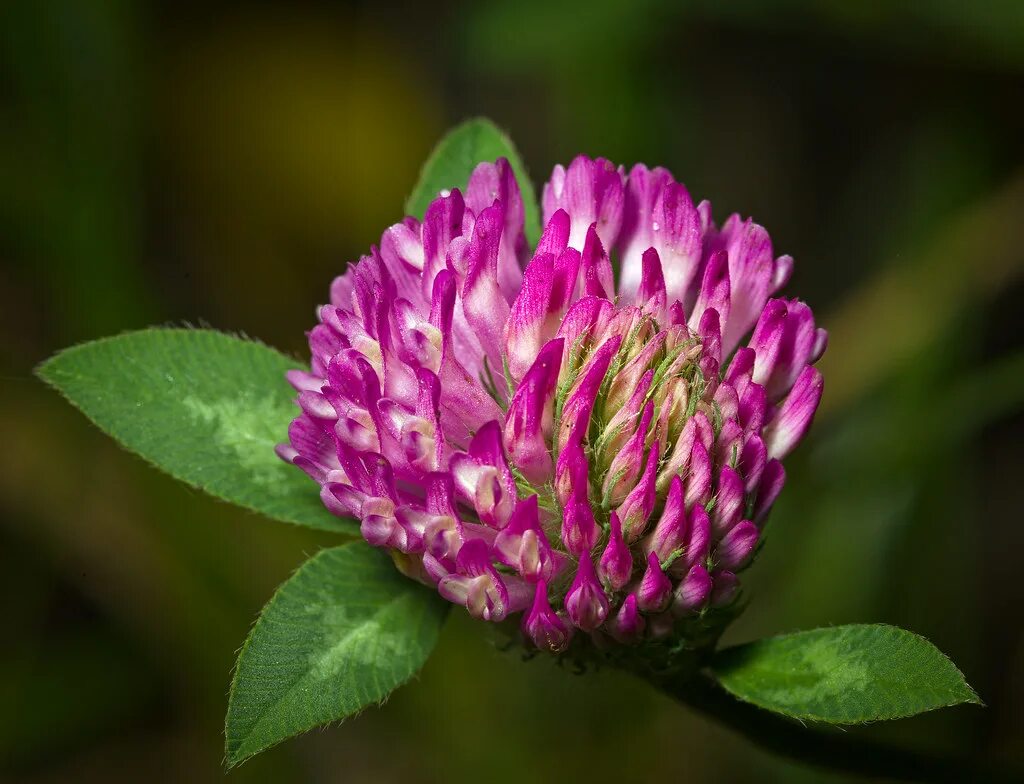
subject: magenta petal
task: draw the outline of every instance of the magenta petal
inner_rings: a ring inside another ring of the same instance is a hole
[[[786,456],[796,445],[807,431],[820,401],[823,387],[823,380],[820,372],[810,366],[806,366],[773,419],[765,430],[765,443],[770,457],[780,459]]]
[[[626,297],[637,291],[642,274],[642,253],[655,245],[653,229],[653,213],[655,204],[665,186],[673,181],[671,173],[666,169],[660,167],[650,170],[642,164],[637,164],[630,171],[627,179],[624,203],[623,221],[619,241],[622,261],[621,292]]]
[[[394,475],[392,467],[388,460],[383,456],[375,453],[364,453],[361,457],[367,470],[369,478],[370,491],[376,496],[383,498],[393,499],[397,497],[394,481]]]
[[[687,522],[685,513],[683,484],[680,476],[673,476],[661,516],[653,532],[643,543],[643,550],[649,554],[654,553],[661,562],[668,561],[671,555],[685,544],[687,533]]]
[[[752,493],[760,481],[767,459],[767,451],[765,441],[757,434],[751,434],[747,439],[740,454],[738,469],[745,479],[745,490]]]
[[[745,431],[750,432],[761,431],[767,419],[769,406],[766,390],[760,385],[752,382],[747,384],[743,394],[739,401],[737,416]]]
[[[677,301],[672,301],[669,307],[669,325],[682,326],[686,325],[687,321],[683,307],[680,301],[676,300]]]
[[[773,294],[785,286],[789,281],[793,271],[794,261],[791,255],[782,255],[775,259],[772,277],[771,288]]]
[[[553,579],[565,564],[565,557],[553,551],[539,523],[537,496],[533,495],[518,503],[507,525],[495,537],[493,549],[495,557],[502,563],[517,570],[527,582]]]
[[[611,632],[619,641],[627,643],[636,641],[642,635],[645,625],[645,621],[638,608],[637,595],[631,594],[626,597],[611,623]]]
[[[715,308],[708,308],[703,313],[697,327],[697,333],[700,337],[703,351],[706,356],[712,357],[719,363],[722,358],[722,338],[719,313]]]
[[[589,424],[596,397],[611,362],[623,339],[620,335],[614,335],[604,342],[593,355],[581,372],[581,377],[567,399],[563,408],[559,435],[558,435],[560,451],[574,434],[577,440],[581,440]]]
[[[318,391],[303,391],[297,396],[296,401],[300,408],[311,418],[332,422],[337,420],[338,414],[333,405],[329,402],[325,396]]]
[[[585,631],[592,631],[601,625],[607,617],[609,610],[608,600],[599,582],[591,558],[587,555],[580,559],[576,576],[565,598],[565,605],[571,620],[579,628]]]
[[[708,449],[701,440],[694,440],[690,461],[686,489],[686,507],[698,507],[710,500],[712,487],[712,462]]]
[[[671,581],[662,569],[657,555],[653,552],[648,555],[647,568],[639,586],[636,590],[637,602],[640,609],[645,612],[659,612],[665,609],[672,595],[673,586]]]
[[[436,373],[440,370],[444,345],[444,337],[438,329],[432,325],[419,307],[404,299],[397,299],[393,306],[394,325],[396,333],[395,349],[399,358],[411,367],[428,369]]]
[[[580,299],[570,305],[558,329],[557,336],[564,338],[566,359],[574,352],[578,353],[586,347],[598,342],[596,336],[603,332],[603,328],[615,310],[611,302],[603,298],[588,296]],[[578,364],[570,367],[568,362],[563,362],[563,381],[570,370],[579,371]]]
[[[439,594],[445,599],[456,604],[465,605],[472,582],[471,578],[448,572],[442,568],[438,561],[428,554],[424,559],[425,567],[430,575],[438,580],[437,586]]]
[[[563,339],[556,338],[545,345],[528,371],[512,399],[506,419],[504,434],[512,462],[528,480],[539,487],[552,479],[553,468],[549,444],[552,436],[553,420],[552,409],[563,349]]]
[[[587,499],[589,495],[589,483],[588,479],[589,463],[582,445],[574,439],[567,442],[560,452],[555,470],[555,489],[556,497],[560,504],[565,507],[574,502],[575,498]]]
[[[645,521],[641,517],[643,507],[639,503],[647,499],[650,491],[646,486],[638,496],[632,498],[628,510],[625,503],[627,498],[637,486],[637,481],[644,466],[645,445],[653,414],[653,403],[649,402],[645,407],[636,430],[632,436],[614,457],[608,469],[602,489],[602,493],[606,503],[617,507],[628,540],[632,542],[629,525],[636,525]],[[632,515],[628,521],[623,515],[627,510]],[[650,459],[646,464],[650,467]]]
[[[347,269],[345,273],[334,278],[330,287],[330,301],[333,306],[347,308],[353,308],[354,280],[354,265],[350,265]]]
[[[490,562],[489,550],[484,542],[477,540],[470,540],[463,545],[458,554],[456,561],[456,567],[460,575],[464,577],[464,581],[450,586],[449,590],[457,596],[464,591],[464,598],[461,598],[471,615],[480,619],[498,622],[504,619],[510,611],[510,605],[507,587]],[[445,579],[438,586],[444,596]]]
[[[645,470],[636,485],[619,507],[618,512],[625,534],[626,541],[631,544],[639,539],[646,532],[650,518],[657,500],[655,483],[659,457],[659,443],[655,442],[648,455]]]
[[[509,313],[509,304],[499,287],[497,276],[498,251],[504,219],[502,204],[496,203],[477,216],[472,237],[458,252],[450,251],[447,264],[456,274],[461,282],[461,295],[463,310],[467,321],[484,350],[491,368],[502,368],[502,349],[504,332]]]
[[[667,294],[670,301],[675,300],[692,304],[701,248],[701,219],[685,186],[678,183],[670,183],[662,191],[653,209],[651,226],[654,240],[653,244],[658,250],[664,268]]]
[[[652,247],[643,252],[641,263],[641,277],[636,300],[645,311],[650,312],[659,323],[666,324],[668,320],[667,315],[667,298],[664,275],[660,258],[656,249]]]
[[[465,205],[461,192],[454,188],[448,195],[435,199],[427,209],[424,218],[422,229],[424,262],[421,283],[422,296],[427,302],[431,299],[437,275],[446,269],[446,254],[451,241],[462,234]]]
[[[596,223],[602,244],[610,248],[616,241],[622,221],[624,194],[623,174],[608,161],[577,156],[567,169],[559,165],[554,168],[550,180],[544,186],[542,199],[545,222],[549,220],[557,210],[564,209],[571,218],[570,246],[582,251],[586,233],[591,224]]]
[[[743,221],[735,213],[727,221],[712,244],[725,250],[728,255],[732,310],[723,320],[723,349],[728,354],[755,322],[774,286],[776,270],[770,237],[764,228],[750,220]]]
[[[522,287],[512,304],[504,336],[506,356],[510,373],[515,380],[522,379],[526,372],[533,363],[543,344],[548,338],[550,301],[554,277],[554,256],[550,254],[538,254],[532,259],[526,269]]]
[[[653,361],[663,349],[668,338],[668,332],[660,332],[652,337],[636,355],[617,371],[609,387],[604,403],[604,413],[607,414],[618,411],[634,395],[644,376],[648,372]]]
[[[600,241],[595,225],[591,225],[588,230],[581,255],[580,268],[582,274],[583,292],[584,296],[594,296],[612,300],[614,292],[614,282],[612,266],[607,251]]]
[[[689,467],[694,445],[697,437],[697,417],[691,417],[686,422],[669,456],[658,477],[657,488],[659,492],[665,492],[674,476],[679,475],[684,475]]]
[[[725,373],[724,382],[732,385],[736,388],[737,392],[741,394],[751,376],[756,358],[756,352],[751,347],[740,347],[734,354]]]
[[[600,439],[602,457],[609,454],[613,455],[618,452],[635,432],[642,411],[648,401],[648,396],[654,376],[654,370],[649,369],[637,380],[631,396],[615,413],[606,425]],[[621,378],[622,374],[616,377],[616,382]],[[625,383],[622,390],[626,391]]]
[[[705,385],[705,395],[713,397],[720,382],[720,363],[714,356],[708,355],[702,355],[697,363],[698,367],[702,375]]]
[[[568,552],[577,557],[589,556],[591,549],[596,545],[599,534],[599,529],[589,502],[585,496],[571,499],[564,508],[561,538]]]
[[[559,322],[553,325],[553,329],[557,329],[575,295],[579,274],[582,264],[581,253],[573,248],[568,248],[555,258],[551,302],[549,312],[552,316],[552,320]]]
[[[404,549],[401,545],[405,544],[404,532],[394,515],[394,505],[388,499],[374,498],[368,498],[361,506],[359,514],[361,521],[361,534],[366,541],[373,546],[380,547],[394,547],[398,549]]]
[[[785,481],[785,471],[781,461],[773,458],[767,463],[763,472],[758,490],[753,512],[753,519],[758,525],[762,525],[768,513],[781,491]]]
[[[445,515],[457,518],[454,499],[454,484],[450,474],[443,472],[433,472],[426,477],[426,510],[435,515]]]
[[[502,487],[514,495],[515,485],[514,478],[508,466],[501,428],[497,420],[491,420],[481,426],[470,443],[468,452],[470,456],[485,464],[497,467]]]
[[[744,439],[744,430],[735,419],[727,419],[722,425],[714,449],[714,462],[719,465],[729,464],[735,465],[739,459]]]
[[[703,506],[697,505],[690,511],[690,522],[687,541],[682,561],[687,568],[695,564],[702,563],[706,560],[709,554],[711,542],[711,526],[710,519]]]
[[[547,594],[547,586],[544,580],[540,580],[536,586],[533,604],[529,613],[524,614],[522,626],[524,632],[537,648],[554,653],[560,653],[567,648],[572,636],[572,628],[554,613],[550,605]]]
[[[774,401],[780,400],[789,392],[804,367],[817,361],[824,351],[827,344],[827,332],[816,327],[812,311],[806,304],[798,300],[787,300],[788,314],[777,361],[772,374],[766,383],[768,395]]]
[[[318,424],[305,415],[301,415],[291,422],[288,429],[289,445],[278,446],[278,454],[284,459],[299,465],[318,481],[322,481],[326,471],[339,467],[335,439],[332,433],[326,431]],[[301,456],[302,462],[296,462]]]
[[[507,159],[501,157],[494,163],[484,162],[477,165],[470,177],[465,194],[466,204],[477,216],[497,200],[503,207],[504,223],[501,235],[497,265],[497,278],[499,287],[507,300],[511,300],[519,290],[522,279],[521,257],[526,253],[526,242],[524,232],[524,209],[521,194],[512,169]]]
[[[613,593],[622,590],[631,578],[633,566],[632,556],[623,538],[621,523],[616,513],[612,511],[610,519],[610,529],[609,540],[601,557],[597,569],[602,583]]]
[[[464,317],[456,319],[457,294],[454,275],[446,270],[438,274],[434,288],[430,318],[430,324],[437,329],[443,340],[442,361],[439,376],[444,391],[441,400],[442,421],[448,444],[464,443],[474,431],[486,422],[502,416],[502,412],[497,403],[474,377],[483,371],[482,350],[465,321]]]
[[[516,507],[504,528],[500,530],[495,538],[493,549],[495,558],[500,562],[519,571],[523,536],[526,531],[539,529],[537,495],[532,495],[516,503]]]
[[[568,213],[563,209],[559,209],[546,218],[546,224],[535,251],[535,255],[549,253],[556,257],[562,254],[568,247],[571,224],[571,220]]]
[[[728,383],[720,383],[715,392],[714,401],[723,419],[726,420],[737,419],[739,416],[739,397],[734,387]]]
[[[715,251],[709,258],[704,272],[699,293],[688,323],[692,329],[696,329],[705,311],[709,308],[715,309],[719,313],[720,324],[724,326],[728,325],[731,305],[731,294],[728,259],[723,251]],[[724,345],[722,351],[727,351]]]
[[[400,506],[396,509],[395,516],[405,535],[406,545],[402,550],[408,552],[423,553],[426,547],[423,540],[427,527],[433,521],[433,516],[422,509],[408,504]]]
[[[785,300],[775,299],[769,301],[761,313],[749,343],[756,356],[751,379],[756,383],[764,385],[771,377],[779,358],[788,321],[788,310]]]
[[[676,588],[672,608],[673,614],[679,616],[697,612],[706,604],[712,590],[712,578],[704,566],[697,564],[692,567]]]
[[[500,427],[495,420],[484,424],[471,441],[468,454],[462,453],[453,454],[449,460],[449,467],[455,487],[463,499],[473,505],[482,522],[495,528],[503,527],[512,513],[517,499],[517,488],[505,456]]]
[[[747,564],[752,556],[760,535],[759,531],[756,525],[750,521],[742,521],[732,528],[718,544],[715,553],[718,565],[723,569],[734,571],[741,568]]]
[[[510,608],[508,591],[501,577],[492,569],[486,574],[470,578],[459,575],[451,575],[441,580],[437,586],[440,594],[451,601],[464,604],[471,615],[481,620],[500,622],[508,615]]]
[[[421,420],[429,423],[429,432],[425,432],[423,436],[428,437],[433,450],[425,448],[423,461],[416,464],[425,470],[433,471],[439,469],[444,448],[444,438],[440,420],[440,410],[441,390],[440,381],[436,375],[428,370],[422,369],[417,372],[419,388],[416,413]]]
[[[324,381],[322,378],[298,369],[294,369],[286,372],[286,378],[291,385],[299,392],[308,390],[315,391],[319,391],[323,385]]]
[[[746,501],[744,484],[738,473],[729,466],[723,466],[719,471],[715,505],[713,509],[712,526],[715,536],[721,538],[740,520],[744,510]]]
[[[713,585],[710,597],[710,605],[715,608],[723,607],[732,603],[738,593],[739,585],[739,581],[737,577],[733,572],[724,570],[716,570],[712,575],[712,581]]]
[[[465,529],[460,520],[454,515],[437,514],[430,518],[425,527],[422,536],[422,540],[424,551],[450,571],[456,568],[456,559],[466,541]]]
[[[650,170],[639,164],[630,171],[622,237],[622,270],[621,293],[626,297],[632,296],[642,275],[642,254],[652,246],[659,255],[664,273],[665,286],[668,302],[680,301],[688,307],[693,304],[701,257],[702,233],[701,218],[684,186],[673,181],[670,173],[661,168]]]

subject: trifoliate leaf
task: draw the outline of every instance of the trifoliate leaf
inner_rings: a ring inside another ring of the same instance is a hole
[[[465,189],[473,169],[481,162],[492,162],[501,157],[507,158],[515,174],[523,200],[526,238],[532,247],[540,237],[540,215],[536,194],[525,167],[511,139],[489,120],[484,118],[476,118],[467,121],[453,129],[441,139],[424,165],[417,184],[406,202],[406,213],[422,219],[427,208],[442,190],[456,188]]]
[[[316,483],[296,468],[281,461],[273,451],[276,444],[287,441],[288,424],[299,412],[293,401],[296,394],[283,377],[286,371],[302,365],[261,344],[210,330],[186,329],[150,329],[86,343],[61,352],[38,367],[37,374],[61,393],[107,434],[167,473],[210,494],[278,520],[344,533],[359,533],[355,522],[331,515],[321,504]]]
[[[434,592],[399,573],[386,555],[359,541],[320,552],[297,571],[272,597],[242,648],[232,686],[226,722],[226,759],[231,766],[289,737],[325,723],[341,720],[384,698],[418,671],[433,649],[449,605]]]
[[[981,702],[955,665],[925,638],[889,625],[848,625],[795,633],[761,640],[720,651],[711,662],[713,672],[725,689],[740,699],[793,718],[839,724],[853,724],[906,717],[955,704]]]

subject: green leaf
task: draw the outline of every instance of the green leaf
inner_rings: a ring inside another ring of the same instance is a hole
[[[422,217],[430,203],[436,198],[441,190],[456,188],[465,189],[473,169],[481,162],[492,162],[501,156],[507,158],[512,166],[523,197],[526,239],[532,247],[540,237],[540,214],[534,189],[525,167],[510,138],[488,119],[476,118],[467,121],[453,129],[439,142],[424,165],[418,182],[406,203],[406,212],[411,215]]]
[[[315,482],[298,469],[281,461],[273,451],[276,444],[287,440],[288,423],[299,413],[293,402],[295,394],[284,378],[285,371],[302,365],[261,344],[214,331],[190,329],[149,329],[83,344],[60,352],[37,368],[37,375],[62,393],[104,432],[170,475],[215,496],[282,521],[346,533],[357,533],[356,523],[333,516],[322,506]]]
[[[449,605],[434,592],[402,575],[384,554],[359,541],[318,553],[278,590],[264,610],[241,650],[232,686],[226,722],[226,757],[231,766],[289,737],[325,723],[341,720],[382,699],[418,672],[432,650]]]
[[[723,686],[737,698],[793,718],[839,724],[852,724],[905,717],[956,704],[981,702],[954,664],[925,638],[896,627],[884,625],[847,625],[773,637],[723,650],[714,657],[711,668]]]

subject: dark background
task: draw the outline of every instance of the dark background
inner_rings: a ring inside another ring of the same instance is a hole
[[[824,402],[812,435],[790,462],[788,487],[772,518],[767,546],[750,578],[753,601],[728,640],[842,622],[885,621],[920,631],[951,656],[988,703],[856,731],[867,736],[1018,767],[1024,763],[1024,675],[1021,492],[1024,383],[1024,3],[943,0],[895,5],[827,0],[679,3],[537,0],[362,6],[11,0],[0,11],[0,692],[0,779],[16,782],[213,782],[222,780],[222,720],[234,654],[263,603],[304,557],[336,539],[260,519],[192,492],[125,453],[29,375],[32,366],[60,347],[126,329],[186,321],[246,332],[298,355],[330,280],[395,222],[423,158],[445,128],[468,116],[488,114],[516,139],[537,183],[578,152],[669,166],[722,220],[732,210],[753,215],[798,262],[789,291],[810,301],[831,333]],[[464,614],[456,613],[420,679],[357,719],[279,746],[227,776],[235,782],[821,781],[821,774],[775,760],[623,675],[575,675],[496,651]]]

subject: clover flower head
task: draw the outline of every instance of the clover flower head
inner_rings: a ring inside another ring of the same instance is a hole
[[[628,172],[606,160],[578,157],[566,168],[557,165],[543,191],[544,230],[535,249],[526,244],[521,193],[507,160],[477,165],[464,191],[441,192],[420,221],[410,216],[385,231],[379,244],[337,279],[310,335],[311,373],[291,372],[301,410],[278,453],[319,482],[323,501],[334,514],[358,518],[366,542],[391,551],[399,568],[483,620],[501,622],[515,615],[530,646],[559,653],[578,640],[611,645],[680,637],[695,644],[730,618],[740,592],[739,573],[750,564],[761,540],[762,526],[786,479],[781,461],[804,436],[820,400],[823,379],[813,365],[825,349],[827,335],[801,300],[774,297],[791,276],[792,258],[775,255],[766,229],[735,214],[716,227],[708,201],[697,204],[667,170],[636,165]]]

